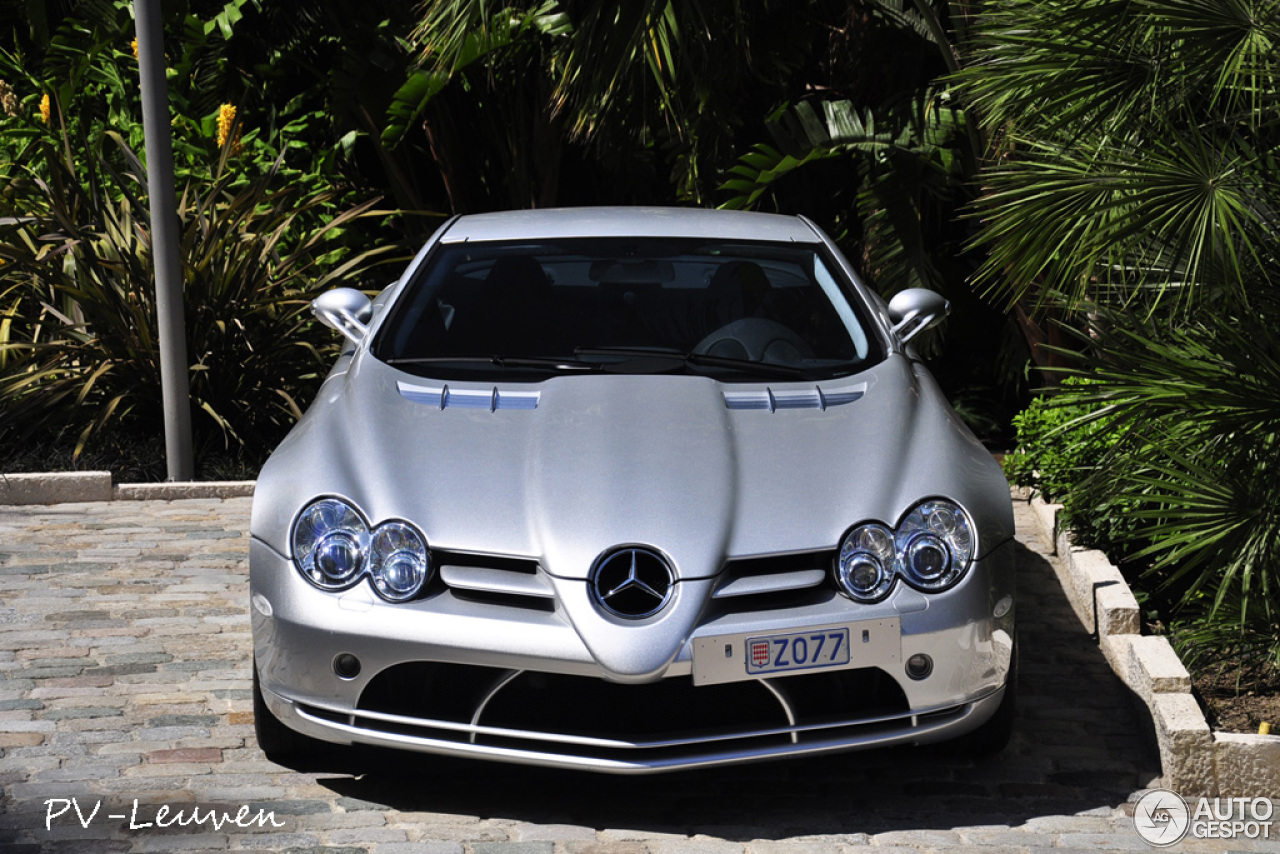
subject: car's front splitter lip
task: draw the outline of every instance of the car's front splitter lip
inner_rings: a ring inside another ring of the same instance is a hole
[[[802,727],[737,734],[721,739],[688,741],[688,753],[658,758],[642,756],[649,744],[630,744],[637,756],[632,760],[589,754],[592,739],[573,739],[573,746],[583,752],[560,753],[530,748],[496,746],[390,732],[354,725],[351,721],[362,718],[391,725],[444,728],[441,723],[461,735],[505,736],[553,746],[566,743],[549,734],[496,730],[386,715],[346,715],[348,722],[321,718],[295,703],[264,690],[264,698],[271,712],[293,730],[323,741],[349,745],[356,744],[544,767],[632,775],[648,774],[902,745],[918,745],[951,740],[975,730],[994,715],[1006,693],[1004,687],[964,704],[936,709],[916,710],[897,715],[860,719],[822,727]],[[747,744],[719,747],[717,741],[735,743],[793,733],[792,744],[763,746]],[[599,745],[617,752],[622,743],[611,741]]]

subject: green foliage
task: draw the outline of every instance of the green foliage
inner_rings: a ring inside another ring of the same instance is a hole
[[[984,3],[958,81],[995,142],[980,178],[984,190],[972,213],[980,228],[973,245],[987,252],[978,280],[1010,304],[1052,306],[1086,331],[1076,332],[1092,386],[1066,394],[1123,435],[1093,462],[1096,472],[1068,486],[1073,525],[1145,571],[1142,581],[1195,655],[1223,643],[1218,655],[1251,648],[1279,673],[1280,520],[1276,482],[1280,423],[1280,304],[1274,294],[1280,271],[1275,211],[1280,209],[1280,185],[1275,181],[1280,147],[1280,0],[1088,0],[1081,2],[1008,1]]]
[[[767,125],[779,147],[759,144],[740,158],[721,188],[736,194],[720,206],[732,209],[758,208],[779,182],[812,163],[839,158],[852,165],[845,189],[851,191],[862,226],[866,273],[886,295],[912,286],[948,291],[946,277],[939,271],[930,237],[930,212],[936,221],[938,208],[961,195],[965,174],[962,164],[968,154],[965,115],[951,104],[944,88],[928,87],[910,101],[878,110],[858,109],[848,100],[815,102],[802,102],[778,111]]]
[[[1274,296],[1258,295],[1252,312],[1209,315],[1174,329],[1122,312],[1098,310],[1089,329],[1078,337],[1090,348],[1085,367],[1065,381],[1061,395],[1035,404],[1016,419],[1022,449],[1006,461],[1006,470],[1017,483],[1037,486],[1064,502],[1068,522],[1084,545],[1100,546],[1141,573],[1140,580],[1174,625],[1177,641],[1201,661],[1248,648],[1250,668],[1271,668],[1271,679],[1280,674],[1280,493],[1280,337],[1268,319],[1280,315]]]
[[[178,189],[186,330],[197,453],[224,448],[246,459],[261,460],[305,406],[333,352],[334,336],[316,328],[305,309],[310,298],[333,283],[356,284],[369,265],[398,251],[402,217],[371,216],[369,194],[346,179],[354,147],[352,130],[336,137],[326,102],[328,84],[349,103],[362,100],[353,80],[385,56],[365,49],[363,66],[340,48],[332,52],[346,59],[320,75],[293,76],[304,61],[319,62],[317,44],[339,41],[305,15],[287,18],[311,26],[302,37],[291,27],[260,28],[271,7],[254,0],[230,0],[210,6],[166,5],[166,70]],[[12,217],[0,230],[0,441],[73,447],[77,458],[98,448],[127,446],[121,437],[162,432],[149,222],[143,166],[134,152],[143,144],[130,0],[84,0],[59,8],[0,46],[0,75],[9,87],[0,121],[0,216]],[[279,100],[263,102],[259,91],[265,79],[274,82]],[[47,121],[39,112],[42,98],[50,105]]]
[[[1174,0],[1058,2],[1017,1],[985,4],[960,82],[999,146],[981,177],[984,192],[973,215],[982,223],[976,244],[989,251],[979,278],[1011,304],[1027,296],[1043,305],[1060,299],[1136,306],[1145,312],[1166,306],[1185,312],[1198,307],[1246,302],[1253,291],[1274,286],[1278,277],[1274,212],[1280,204],[1280,187],[1275,180],[1280,129],[1273,117],[1280,96],[1280,3],[1275,0],[1224,0],[1210,4]]]
[[[1017,433],[1017,449],[1003,460],[1006,476],[1016,485],[1037,488],[1047,500],[1063,504],[1063,521],[1071,527],[1081,545],[1105,549],[1120,559],[1136,549],[1127,543],[1134,526],[1128,514],[1132,507],[1115,495],[1097,492],[1092,486],[1110,482],[1110,454],[1121,442],[1126,430],[1096,398],[1100,384],[1090,376],[1068,376],[1053,394],[1039,397],[1012,419]]]
[[[0,305],[4,306],[5,326],[0,336],[0,441],[7,445],[57,435],[73,435],[78,452],[102,434],[127,430],[160,433],[159,369],[149,227],[141,163],[118,135],[105,135],[129,166],[120,172],[96,145],[77,152],[69,138],[60,147],[38,139],[25,154],[31,177],[13,182],[24,216],[0,227]],[[245,182],[226,172],[188,181],[178,207],[192,394],[198,447],[271,447],[299,415],[333,353],[333,336],[313,329],[306,303],[319,292],[358,273],[390,248],[354,256],[341,245],[342,229],[370,209],[369,202],[316,222],[315,214],[333,203],[331,196],[310,194],[271,171]]]
[[[305,185],[308,193],[343,191],[333,196],[335,206],[353,203],[360,182],[352,162],[359,129],[336,126],[328,96],[343,97],[343,120],[353,122],[351,102],[366,99],[353,78],[366,75],[368,63],[386,58],[366,50],[363,70],[342,50],[329,46],[345,60],[314,74],[304,73],[305,84],[286,77],[286,68],[296,75],[316,45],[272,42],[293,35],[278,27],[265,33],[263,18],[275,8],[258,0],[227,0],[196,12],[185,3],[166,5],[164,50],[177,183],[209,175],[226,148],[236,186],[270,171],[291,182]],[[0,117],[0,169],[18,162],[26,145],[36,138],[58,143],[63,131],[72,139],[100,146],[108,130],[117,134],[136,152],[144,149],[137,65],[131,46],[134,33],[131,0],[81,0],[39,40],[0,41],[0,76],[12,89],[19,102],[14,114]],[[225,146],[219,137],[219,116],[230,108],[237,121]],[[53,112],[48,123],[40,119],[38,104],[47,95]],[[125,165],[110,145],[101,148],[117,169]],[[263,100],[263,85],[268,80],[277,86],[274,100]],[[323,29],[314,27],[313,41],[325,41]],[[246,61],[245,53],[256,54],[255,61]]]
[[[1170,633],[1172,642],[1183,661],[1194,670],[1214,671],[1233,676],[1236,692],[1252,688],[1274,692],[1280,680],[1280,621],[1261,618],[1245,622],[1222,619],[1197,603],[1185,609],[1184,616],[1173,623]]]
[[[1152,570],[1163,587],[1177,590],[1188,605],[1203,596],[1207,613],[1239,625],[1249,623],[1274,624],[1280,612],[1280,480],[1280,337],[1268,319],[1280,315],[1274,296],[1258,295],[1255,312],[1209,315],[1172,331],[1128,318],[1124,326],[1114,323],[1115,315],[1104,314],[1091,333],[1102,353],[1093,369],[1104,389],[1097,396],[1118,423],[1130,425],[1130,435],[1114,456],[1119,460],[1109,491],[1139,505],[1132,515],[1141,522],[1138,534],[1151,543],[1137,555],[1153,560]]]
[[[459,76],[471,65],[526,40],[563,36],[573,30],[556,0],[549,1],[528,11],[511,8],[499,9],[486,20],[484,5],[457,7],[439,4],[431,8],[437,11],[438,17],[429,16],[421,22],[413,38],[425,46],[423,59],[431,64],[413,71],[394,95],[387,112],[388,122],[382,134],[383,142],[391,146],[401,141],[411,126],[421,118],[428,105],[454,78]]]
[[[457,212],[478,209],[498,193],[458,192],[466,172],[498,184],[524,172],[540,172],[536,197],[520,199],[522,206],[547,204],[561,180],[554,167],[561,158],[580,158],[603,185],[590,188],[595,203],[628,201],[622,190],[639,164],[655,171],[638,201],[707,203],[735,152],[735,138],[744,126],[751,128],[800,84],[807,55],[845,21],[846,10],[812,1],[800,5],[766,0],[745,4],[710,1],[639,0],[631,3],[514,0],[501,5],[480,0],[430,0],[419,7],[420,21],[407,40],[420,62],[397,93],[387,120],[387,141],[402,139],[420,117]],[[496,153],[514,140],[540,156],[513,173]],[[465,130],[473,164],[454,166],[453,122]],[[498,111],[506,121],[490,129],[486,113]]]
[[[1017,432],[1018,448],[1004,459],[1005,474],[1015,485],[1036,488],[1049,501],[1068,500],[1077,486],[1092,474],[1102,455],[1118,441],[1119,434],[1112,429],[1107,419],[1096,417],[1100,406],[1078,401],[1079,392],[1090,393],[1097,385],[1081,377],[1069,377],[1063,381],[1060,394],[1040,396],[1012,420]]]

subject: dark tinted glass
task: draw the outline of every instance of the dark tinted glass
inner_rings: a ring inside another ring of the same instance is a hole
[[[431,375],[501,374],[595,370],[630,372],[688,371],[732,380],[793,374],[799,379],[848,375],[883,356],[860,305],[854,308],[816,247],[692,240],[618,238],[569,240],[535,244],[458,244],[439,247],[394,307],[375,344],[375,356],[404,369]]]

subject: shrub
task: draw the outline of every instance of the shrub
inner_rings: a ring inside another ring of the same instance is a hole
[[[1105,420],[1090,419],[1099,406],[1080,403],[1059,394],[1046,394],[1037,398],[1022,412],[1013,418],[1018,448],[1004,459],[1005,473],[1016,485],[1037,488],[1049,500],[1057,501],[1069,497],[1075,487],[1088,476],[1102,452],[1115,443],[1116,436],[1108,430]],[[1072,376],[1062,381],[1061,392],[1089,386],[1087,379]]]
[[[1071,526],[1080,545],[1106,550],[1119,560],[1134,549],[1127,543],[1134,526],[1128,515],[1133,506],[1106,491],[1109,453],[1120,443],[1124,431],[1108,414],[1103,405],[1093,397],[1101,386],[1087,376],[1066,376],[1054,394],[1041,395],[1013,419],[1019,447],[1004,459],[1005,473],[1014,484],[1036,488],[1049,500],[1063,503],[1063,521]]]
[[[1100,310],[1092,327],[1080,336],[1090,354],[1079,378],[1066,381],[1062,395],[1039,402],[1018,418],[1023,451],[1009,460],[1008,471],[1017,482],[1039,486],[1066,506],[1067,520],[1083,543],[1104,548],[1142,583],[1192,659],[1227,656],[1251,679],[1264,672],[1280,679],[1280,430],[1280,336],[1268,319],[1280,316],[1276,298],[1262,294],[1248,312],[1212,314],[1170,330],[1151,319]]]
[[[142,165],[119,137],[108,135],[131,168],[122,175],[92,143],[72,161],[73,139],[58,146],[37,139],[24,158],[49,179],[18,181],[24,217],[0,227],[0,308],[6,321],[0,338],[0,443],[72,434],[78,454],[101,433],[124,429],[158,432],[163,424],[148,215],[142,193]],[[332,357],[333,337],[314,328],[306,305],[318,292],[357,274],[396,247],[355,254],[341,245],[341,228],[368,212],[371,202],[328,216],[333,195],[282,183],[274,170],[233,187],[230,173],[190,179],[179,204],[186,331],[197,451],[238,445],[261,451],[275,444],[296,418]]]

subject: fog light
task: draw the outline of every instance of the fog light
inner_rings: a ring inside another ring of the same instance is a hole
[[[334,660],[334,672],[339,678],[346,679],[353,679],[359,675],[361,669],[361,665],[357,657],[351,654],[344,653],[337,656]]]
[[[914,654],[906,661],[906,671],[908,676],[915,680],[921,680],[927,677],[931,674],[933,667],[932,659],[928,655],[922,654]]]

